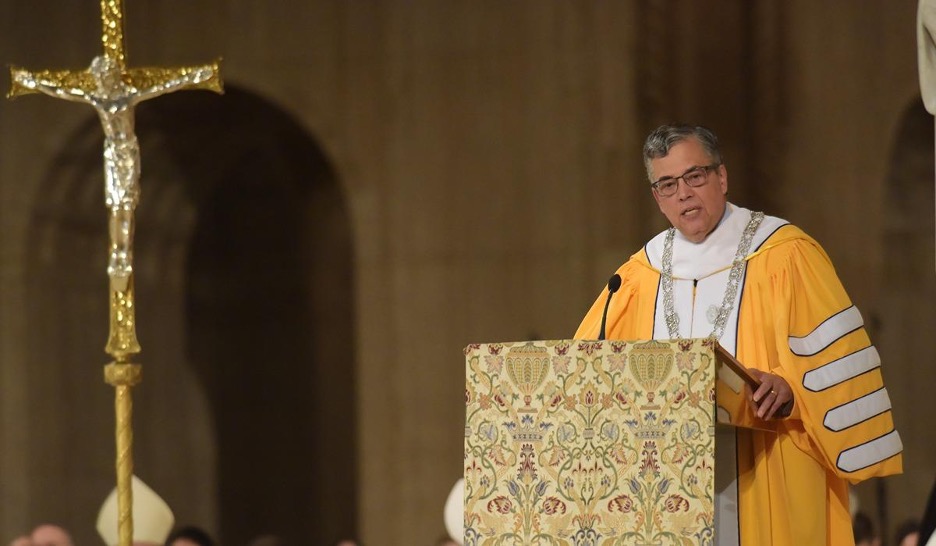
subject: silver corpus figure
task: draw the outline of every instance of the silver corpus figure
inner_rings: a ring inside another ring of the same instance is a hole
[[[132,272],[132,249],[134,230],[134,211],[140,197],[140,150],[134,127],[134,107],[142,101],[186,87],[195,86],[218,77],[217,65],[206,65],[177,71],[176,77],[159,81],[141,89],[126,82],[118,62],[110,57],[102,55],[94,58],[88,71],[93,79],[94,86],[69,85],[63,83],[62,79],[50,73],[31,73],[22,69],[12,69],[14,85],[56,97],[92,105],[99,115],[105,135],[104,148],[105,202],[110,211],[109,224],[111,247],[107,270],[114,287],[119,290],[124,288]]]

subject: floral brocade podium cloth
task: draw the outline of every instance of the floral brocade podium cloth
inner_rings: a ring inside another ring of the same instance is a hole
[[[714,543],[714,434],[715,359],[711,340],[669,341],[544,341],[471,345],[466,348],[465,503],[465,545],[693,545]]]

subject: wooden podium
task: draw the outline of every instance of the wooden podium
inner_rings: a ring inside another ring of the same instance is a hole
[[[598,341],[564,340],[471,345],[466,348],[465,497],[465,545],[662,545],[715,544],[715,421],[738,423],[745,416],[742,380],[725,366],[718,366],[714,341],[697,339],[665,341]]]

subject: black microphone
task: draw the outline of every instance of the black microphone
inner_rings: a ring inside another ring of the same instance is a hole
[[[620,288],[622,281],[620,274],[615,274],[609,279],[608,288],[609,293],[606,302],[602,318],[600,331],[598,340],[604,340],[606,333],[606,320],[611,299],[614,293]]]

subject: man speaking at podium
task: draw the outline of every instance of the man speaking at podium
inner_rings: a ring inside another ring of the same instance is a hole
[[[669,339],[714,337],[762,382],[750,396],[757,429],[719,427],[718,450],[730,454],[726,462],[720,453],[716,467],[734,466],[728,479],[716,484],[717,543],[745,546],[853,545],[847,483],[902,472],[901,440],[893,424],[890,401],[882,381],[879,356],[864,329],[862,317],[845,292],[826,253],[813,239],[787,221],[727,203],[728,175],[714,133],[702,126],[661,126],[649,135],[644,146],[644,160],[654,198],[672,227],[657,235],[617,270],[621,284],[607,305],[609,289],[600,294],[576,333],[576,339]],[[735,449],[725,450],[726,443],[736,442]]]

